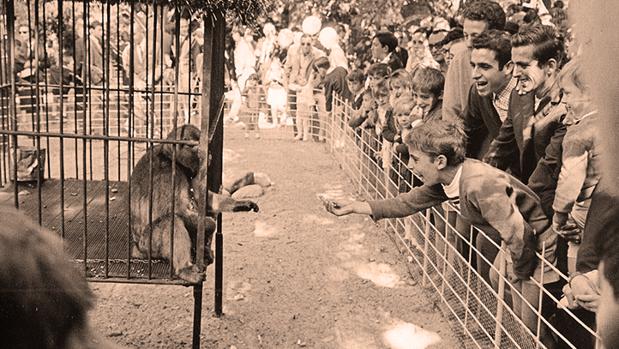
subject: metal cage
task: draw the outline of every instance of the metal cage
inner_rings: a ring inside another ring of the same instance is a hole
[[[221,184],[223,134],[222,109],[224,78],[224,45],[225,19],[206,15],[192,16],[190,11],[156,3],[23,0],[3,0],[0,13],[0,187],[10,193],[8,201],[44,226],[62,236],[67,251],[89,281],[186,285],[194,287],[194,309],[193,348],[199,347],[203,282],[189,283],[176,277],[171,262],[150,258],[142,259],[132,256],[131,209],[131,173],[139,158],[150,148],[160,143],[187,144],[192,142],[164,139],[171,130],[185,123],[195,124],[201,131],[199,149],[205,154],[211,154],[210,166],[205,160],[200,166],[199,192],[199,221],[194,264],[205,268],[204,251],[207,187],[216,192]],[[215,267],[216,271],[215,312],[221,316],[222,262],[221,214],[217,218]],[[157,190],[152,177],[152,161],[148,187]],[[172,213],[178,208],[171,202]],[[174,227],[169,231],[172,240]]]

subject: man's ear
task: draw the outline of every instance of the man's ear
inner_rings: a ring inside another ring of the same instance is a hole
[[[438,170],[442,170],[447,167],[448,161],[445,155],[441,154],[441,155],[436,156],[434,160],[434,164],[436,165],[437,169]]]
[[[553,75],[554,73],[558,72],[558,68],[559,69],[557,60],[553,58],[552,58],[548,60],[545,65],[546,74],[549,76]]]
[[[513,72],[514,65],[512,61],[511,60],[505,64],[502,70],[504,74],[511,76]]]

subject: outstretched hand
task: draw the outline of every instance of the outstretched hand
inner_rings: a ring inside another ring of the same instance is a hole
[[[325,208],[327,211],[337,216],[341,216],[350,214],[354,212],[353,203],[347,202],[349,203],[339,200],[330,200],[324,202]]]

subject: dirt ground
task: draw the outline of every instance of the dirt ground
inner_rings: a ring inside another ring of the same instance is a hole
[[[227,133],[225,143],[225,173],[230,174],[247,170],[266,172],[275,184],[258,200],[260,213],[225,214],[224,219],[224,317],[213,318],[214,282],[212,265],[207,269],[208,277],[204,290],[201,348],[392,348],[396,349],[433,348],[459,348],[458,341],[427,292],[408,273],[406,257],[400,255],[390,238],[369,219],[363,216],[335,217],[326,212],[317,196],[321,193],[348,195],[354,192],[353,187],[322,144],[295,142],[284,137],[243,138],[242,133]],[[192,287],[92,283],[98,301],[90,316],[94,327],[111,340],[130,348],[187,348],[191,346],[193,306]]]

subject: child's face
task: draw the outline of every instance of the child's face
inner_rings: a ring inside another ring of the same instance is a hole
[[[409,111],[402,110],[398,110],[394,115],[397,121],[399,126],[403,129],[410,128],[412,122],[412,118]]]
[[[381,75],[375,74],[369,76],[369,85],[372,90],[375,90],[379,83],[380,84],[385,78],[385,77]]]
[[[426,115],[438,101],[438,98],[434,94],[423,91],[415,91],[413,92],[415,99],[416,103],[419,108],[423,110],[424,115]]]
[[[380,106],[384,106],[388,104],[389,104],[389,94],[387,93],[378,93],[376,97],[378,105]]]
[[[363,83],[358,81],[355,81],[347,80],[348,87],[350,91],[354,94],[356,94],[360,91],[361,91],[363,87]]]
[[[249,87],[253,87],[257,85],[257,79],[253,78],[251,78],[246,81],[246,86]]]
[[[411,88],[399,81],[393,81],[391,84],[391,95],[394,100],[406,95],[411,95]]]
[[[568,109],[568,113],[573,117],[581,117],[586,113],[593,109],[590,97],[584,93],[577,87],[573,83],[570,79],[565,79],[561,81],[561,86],[563,94],[563,98],[562,99]]]
[[[419,177],[424,184],[430,186],[440,183],[439,175],[439,171],[443,168],[442,161],[443,156],[435,157],[409,146],[409,151],[410,155],[408,167],[415,176]]]

